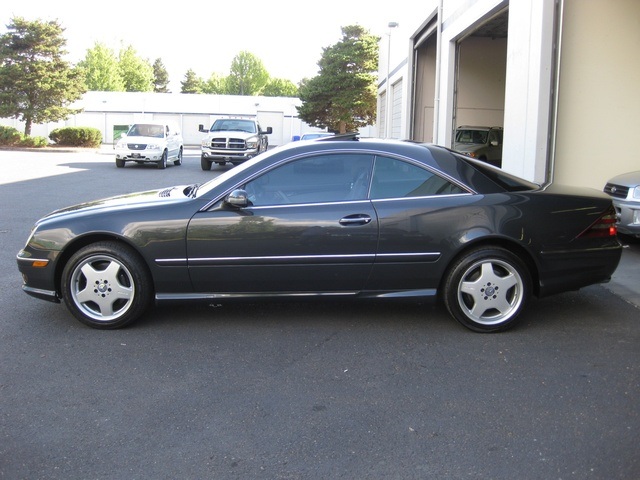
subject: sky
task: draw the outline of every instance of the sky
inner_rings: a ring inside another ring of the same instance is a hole
[[[352,1],[326,0],[319,2],[284,0],[258,1],[254,0],[232,1],[207,0],[169,1],[130,0],[126,2],[90,2],[38,0],[18,1],[6,0],[0,12],[0,33],[4,33],[12,18],[21,17],[29,20],[58,21],[65,30],[63,35],[66,40],[67,60],[74,64],[83,59],[87,51],[99,42],[117,52],[131,45],[139,56],[153,62],[160,57],[169,74],[171,91],[178,92],[187,70],[191,69],[206,81],[213,73],[228,75],[233,57],[245,50],[258,57],[272,77],[288,79],[297,84],[301,79],[315,76],[318,72],[317,64],[324,48],[341,41],[341,27],[356,24],[385,39],[398,39],[392,49],[408,45],[408,38],[433,9],[434,0],[395,0],[391,2],[378,0]],[[400,26],[391,31],[388,26],[389,22],[397,22]]]

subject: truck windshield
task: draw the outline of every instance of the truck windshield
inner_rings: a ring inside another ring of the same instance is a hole
[[[212,126],[210,131],[240,131],[250,133],[257,133],[256,130],[255,122],[250,120],[230,119],[225,119],[223,120],[216,120]]]
[[[465,129],[460,129],[456,131],[455,143],[480,144],[487,144],[487,139],[488,131]]]

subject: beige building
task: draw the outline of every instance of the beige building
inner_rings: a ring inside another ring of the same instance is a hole
[[[427,0],[416,3],[415,15],[421,23],[402,29],[390,21],[389,33],[380,41],[381,57],[378,111],[378,136],[432,142],[451,147],[455,128],[464,124],[504,127],[503,169],[538,182],[552,181],[601,189],[609,178],[617,174],[640,169],[640,154],[634,151],[635,130],[634,117],[640,110],[640,0]]]

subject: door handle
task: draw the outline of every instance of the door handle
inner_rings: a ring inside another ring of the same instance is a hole
[[[372,218],[366,214],[354,214],[342,218],[339,222],[342,226],[361,225],[365,225],[371,222]]]

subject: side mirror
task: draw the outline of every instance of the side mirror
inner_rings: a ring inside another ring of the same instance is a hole
[[[199,124],[199,130],[197,131],[204,133],[208,132],[207,131],[207,129],[206,131],[203,124]]]
[[[241,189],[237,189],[233,191],[226,197],[225,202],[226,203],[232,206],[241,208],[248,207],[249,203],[248,195],[246,191]]]
[[[262,133],[271,134],[273,133],[272,127],[267,127],[265,132]]]

